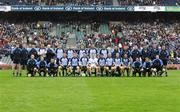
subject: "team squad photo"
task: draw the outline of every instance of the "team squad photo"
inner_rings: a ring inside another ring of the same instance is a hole
[[[180,112],[180,0],[0,0],[0,112]]]
[[[136,45],[131,48],[124,46],[124,48],[120,48],[117,46],[111,49],[104,48],[99,50],[92,45],[89,49],[85,49],[83,45],[82,45],[80,50],[69,49],[65,50],[59,44],[57,48],[53,48],[49,45],[45,46],[43,43],[40,48],[36,48],[35,45],[32,45],[32,48],[26,48],[25,45],[17,44],[15,48],[11,51],[11,58],[14,64],[13,67],[13,76],[22,76],[22,69],[26,69],[27,73],[27,76],[31,77],[38,76],[51,76],[55,77],[60,76],[101,76],[112,77],[117,76],[115,77],[127,76],[127,77],[131,76],[135,77],[137,76],[141,77],[149,76],[147,77],[156,76],[168,76],[166,68],[168,60],[169,54],[168,50],[167,50],[165,45],[162,45],[160,49],[155,46],[145,46],[141,49]],[[131,74],[132,71],[132,76]]]

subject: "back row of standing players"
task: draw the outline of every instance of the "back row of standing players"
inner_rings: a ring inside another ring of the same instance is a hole
[[[79,77],[82,72],[87,76],[91,76],[94,71],[95,76],[99,74],[102,76],[120,76],[125,75],[125,71],[127,71],[127,76],[131,76],[130,75],[131,68],[133,72],[133,76],[136,76],[136,73],[139,73],[139,76],[143,75],[145,76],[147,72],[150,77],[153,71],[156,71],[155,74],[160,73],[159,75],[162,75],[162,70],[166,71],[166,67],[169,55],[168,51],[164,45],[159,49],[155,47],[145,47],[140,50],[136,45],[131,50],[127,45],[123,48],[119,48],[115,45],[113,49],[109,49],[103,48],[98,50],[92,45],[90,49],[85,49],[82,45],[80,50],[68,49],[66,50],[62,49],[60,45],[55,49],[52,49],[50,45],[46,47],[42,44],[40,48],[36,49],[34,44],[31,48],[27,48],[24,46],[18,45],[12,50],[11,54],[11,58],[14,64],[13,69],[13,75],[17,76],[21,76],[21,71],[22,67],[28,66],[27,67],[28,74],[32,74],[30,75],[33,76],[38,72],[42,76],[52,75],[53,76],[64,76],[71,75],[76,76],[76,72]]]

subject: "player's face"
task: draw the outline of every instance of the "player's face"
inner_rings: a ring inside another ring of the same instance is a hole
[[[81,49],[84,49],[84,47],[85,46],[81,45]]]
[[[41,44],[41,48],[44,48],[44,44]]]
[[[111,58],[111,54],[108,54],[108,58]]]
[[[102,55],[99,56],[102,58],[104,58],[104,56]]]
[[[51,59],[51,63],[54,63],[54,59]]]
[[[162,46],[162,49],[165,50],[165,46]]]
[[[137,46],[134,46],[134,49],[137,49]]]
[[[65,52],[63,55],[65,58],[67,56]]]
[[[16,47],[19,48],[19,44],[17,44]]]
[[[127,58],[128,57],[126,53],[124,56],[124,58]]]
[[[116,53],[116,58],[119,58],[119,53]]]
[[[60,44],[58,47],[60,50],[62,48]]]
[[[26,44],[23,44],[23,48],[26,48]]]
[[[44,57],[41,57],[41,61],[44,61]]]
[[[94,45],[91,45],[91,48],[94,48]]]
[[[73,57],[76,58],[77,56],[76,52],[75,54],[74,52]]]
[[[139,61],[139,58],[136,58],[136,61]]]
[[[156,55],[156,59],[159,59],[159,55]]]
[[[31,55],[31,59],[34,59],[34,55]]]
[[[116,50],[119,48],[116,46],[113,48]]]

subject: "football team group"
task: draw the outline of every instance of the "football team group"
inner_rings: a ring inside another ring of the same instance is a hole
[[[27,69],[27,76],[31,77],[38,76],[50,76],[54,77],[61,76],[99,76],[112,77],[116,76],[118,77],[125,76],[129,77],[130,76],[136,77],[137,76],[142,77],[149,76],[147,77],[156,76],[167,76],[166,68],[169,55],[169,52],[163,44],[161,47],[153,46],[145,46],[142,48],[138,48],[137,44],[131,48],[127,46],[120,48],[117,45],[110,49],[108,48],[97,49],[92,45],[90,48],[86,49],[82,46],[79,50],[70,49],[64,50],[60,45],[53,49],[50,45],[46,46],[42,44],[40,48],[36,48],[35,45],[32,45],[31,48],[26,48],[25,45],[20,45],[18,43],[11,53],[11,58],[14,64],[13,69],[13,76],[22,76],[22,69]],[[132,71],[132,76],[131,74]]]

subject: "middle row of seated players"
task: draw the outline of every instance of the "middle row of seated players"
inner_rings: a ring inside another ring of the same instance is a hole
[[[34,56],[35,55],[31,55],[31,59],[29,61],[28,59],[27,68],[28,74],[31,74],[31,76],[35,76],[36,72],[38,72],[40,76],[47,76],[47,72],[49,76],[71,76],[69,75],[76,76],[82,76],[80,75],[88,76],[92,76],[92,74],[95,74],[95,76],[125,76],[125,71],[128,77],[129,76],[132,69],[132,73],[134,77],[138,72],[139,76],[146,76],[147,73],[149,75],[147,76],[152,76],[153,71],[155,74],[153,75],[156,75],[161,76],[163,72],[163,63],[161,59],[159,59],[159,55],[156,55],[156,59],[152,60],[152,61],[148,58],[146,58],[145,62],[142,63],[138,57],[135,61],[133,61],[129,58],[127,54],[125,54],[123,58],[120,58],[119,53],[115,54],[117,55],[113,59],[109,53],[106,59],[102,53],[98,59],[95,54],[91,56],[93,57],[89,58],[88,58],[85,53],[84,53],[83,57],[79,59],[76,53],[73,54],[73,58],[69,59],[67,57],[66,53],[64,53],[62,58],[57,61],[56,59],[51,59],[49,63],[47,63],[42,56],[38,62],[37,62]]]

